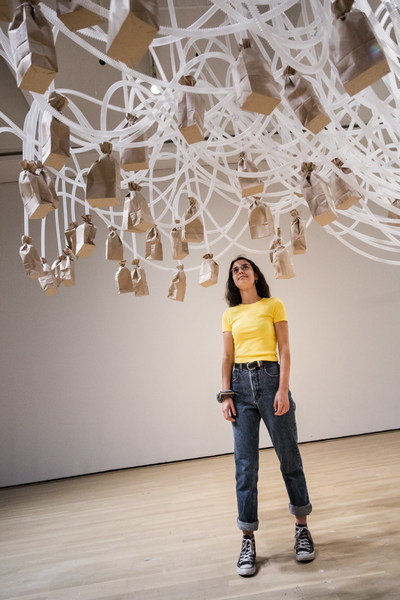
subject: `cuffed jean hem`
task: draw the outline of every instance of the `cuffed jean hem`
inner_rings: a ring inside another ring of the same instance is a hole
[[[291,514],[299,517],[302,516],[306,516],[310,514],[312,510],[312,506],[310,502],[306,505],[302,506],[295,506],[289,503],[289,509]]]
[[[237,520],[237,524],[239,529],[243,531],[254,531],[258,530],[259,522],[260,521],[252,522],[254,523],[249,523],[243,522],[238,519]]]

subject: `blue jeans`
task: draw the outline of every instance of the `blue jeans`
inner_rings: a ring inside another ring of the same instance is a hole
[[[280,463],[280,467],[289,497],[289,511],[296,516],[307,516],[312,509],[309,499],[301,458],[297,443],[297,431],[295,419],[295,405],[289,390],[290,410],[280,417],[274,414],[274,398],[279,386],[280,365],[276,362],[270,362],[265,366],[252,370],[238,369],[234,368],[232,375],[232,389],[235,393],[234,400],[237,416],[233,425],[236,474],[236,488],[238,511],[238,527],[242,530],[253,531],[258,529],[258,494],[257,490],[259,459],[259,427],[261,417],[267,428]]]

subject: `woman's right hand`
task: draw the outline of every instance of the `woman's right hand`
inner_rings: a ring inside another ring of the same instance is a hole
[[[228,398],[222,402],[222,411],[224,418],[228,421],[235,422],[236,413],[236,409],[234,403],[233,398]]]

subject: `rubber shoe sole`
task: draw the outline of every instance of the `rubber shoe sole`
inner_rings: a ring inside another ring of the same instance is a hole
[[[254,565],[255,566],[250,566],[246,567],[246,566],[241,567],[237,566],[237,572],[240,576],[244,577],[248,577],[254,575],[256,571],[256,566]]]
[[[296,560],[299,562],[309,562],[315,559],[315,553],[313,552],[311,553],[304,553],[296,554]]]

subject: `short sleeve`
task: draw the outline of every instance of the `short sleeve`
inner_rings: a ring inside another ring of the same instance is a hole
[[[229,318],[229,314],[228,309],[226,309],[223,314],[222,317],[222,332],[228,331],[232,331],[232,326]]]
[[[274,323],[282,321],[288,321],[288,320],[285,307],[283,303],[279,298],[275,298],[275,301],[273,313],[273,321]]]

